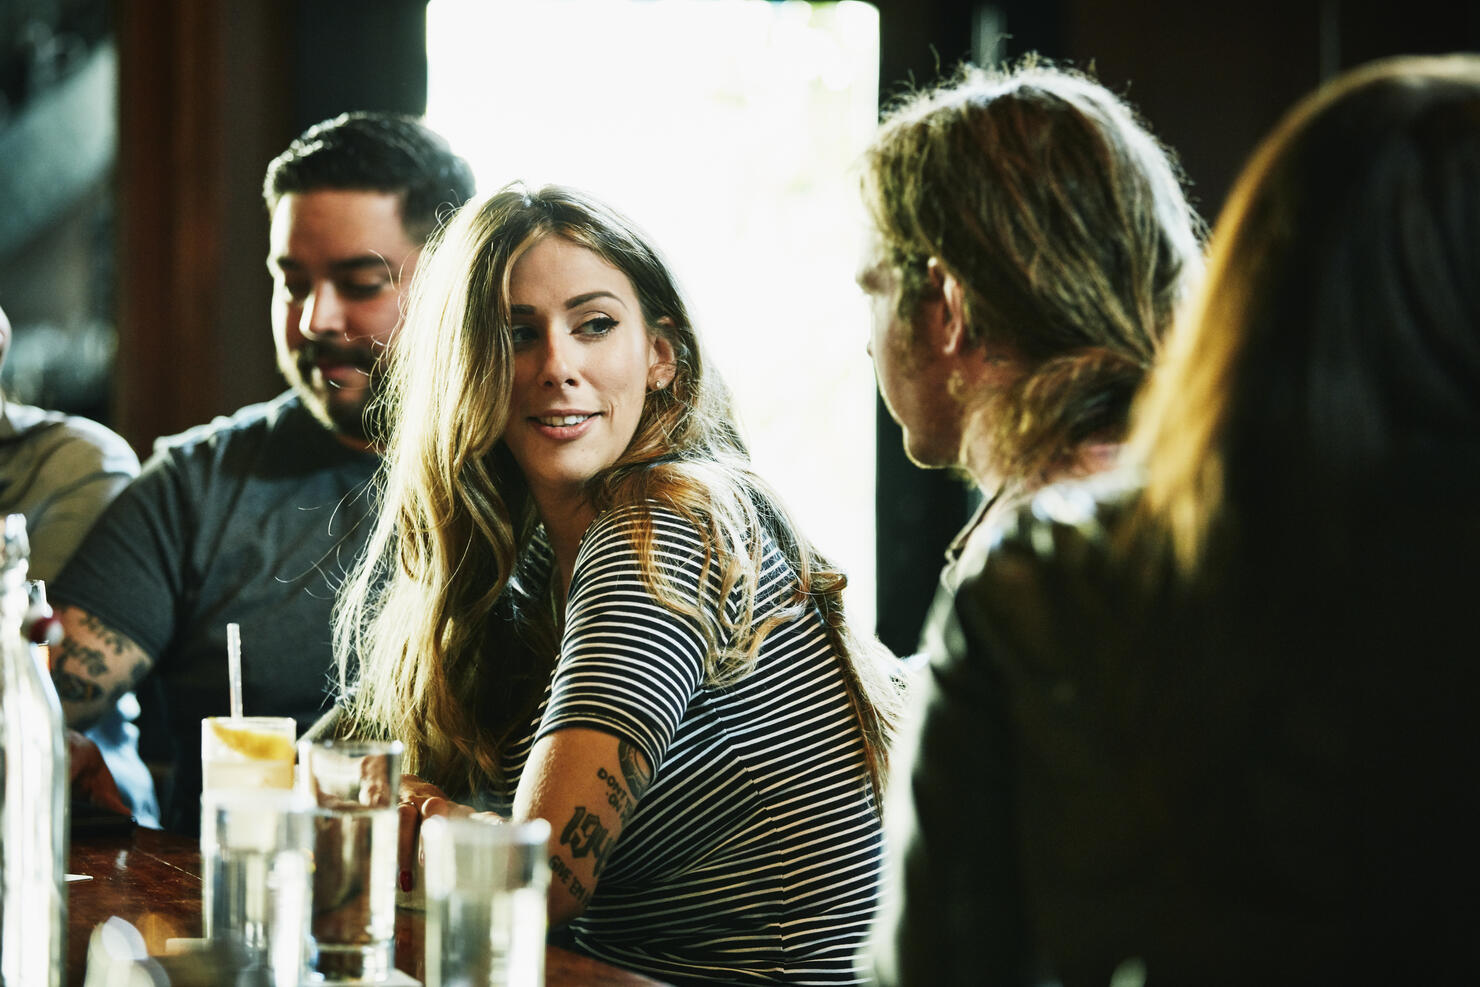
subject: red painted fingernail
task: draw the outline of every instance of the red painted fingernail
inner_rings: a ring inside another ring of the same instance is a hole
[[[409,893],[412,889],[412,872],[409,869],[400,871],[399,882],[401,890]]]

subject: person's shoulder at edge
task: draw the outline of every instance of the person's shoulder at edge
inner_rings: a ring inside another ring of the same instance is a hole
[[[994,558],[1003,556],[1032,557],[1044,560],[1051,558],[1065,536],[1086,544],[1102,544],[1127,506],[1137,498],[1144,482],[1143,470],[1134,465],[1123,465],[1103,472],[1051,484],[1037,491],[1025,502],[977,531],[966,545],[961,558],[963,590],[966,582],[980,578]]]
[[[951,600],[937,617],[925,662],[934,665],[959,663],[971,650],[967,638],[1008,636],[1024,646],[1033,641],[1040,645],[1056,635],[1060,622],[1079,620],[1078,608],[1091,597],[1099,597],[1106,589],[1099,577],[1117,564],[1111,554],[1112,535],[1141,491],[1144,476],[1139,468],[1130,466],[1047,486],[971,541],[962,560],[971,564]]]
[[[312,417],[295,393],[289,389],[267,401],[247,405],[228,415],[218,415],[208,422],[193,426],[175,434],[159,437],[154,444],[155,455],[167,452],[181,452],[197,447],[216,443],[222,434],[258,431],[270,431],[294,422],[300,416],[313,424]]]
[[[0,438],[19,438],[39,428],[48,427],[48,433],[56,436],[52,441],[65,448],[70,457],[95,466],[96,471],[131,475],[138,472],[139,461],[131,446],[120,435],[96,421],[62,412],[6,401],[0,417]]]
[[[586,545],[605,542],[615,538],[631,543],[633,526],[643,520],[651,520],[654,545],[665,549],[678,548],[689,549],[702,541],[702,533],[692,520],[662,501],[651,498],[643,502],[614,505],[598,514],[589,525],[582,539],[583,553]]]
[[[642,502],[615,505],[603,511],[591,522],[583,536],[576,566],[577,574],[593,572],[597,566],[619,556],[624,557],[622,566],[647,564],[653,567],[652,573],[679,595],[688,596],[697,593],[711,553],[710,537],[694,519],[686,516],[670,504],[650,498]],[[650,524],[651,538],[645,558],[639,546],[639,525],[645,521]],[[707,577],[714,588],[723,582],[721,570],[710,566]]]

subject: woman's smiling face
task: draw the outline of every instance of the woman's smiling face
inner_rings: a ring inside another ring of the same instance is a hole
[[[636,294],[627,276],[591,250],[552,234],[540,240],[515,263],[510,274],[511,332],[515,359],[510,415],[503,439],[519,466],[543,514],[555,504],[573,504],[584,496],[584,484],[623,455],[636,431],[648,388],[665,384],[674,358],[670,344],[647,329]]]

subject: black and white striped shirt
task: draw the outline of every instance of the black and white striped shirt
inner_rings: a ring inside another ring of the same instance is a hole
[[[697,624],[665,607],[643,583],[634,539],[640,508],[630,508],[598,517],[585,534],[571,583],[560,660],[530,734],[510,751],[502,802],[510,799],[534,739],[560,729],[577,726],[607,731],[639,747],[653,768],[654,780],[624,829],[585,912],[568,928],[576,948],[607,961],[677,983],[851,984],[860,982],[853,963],[875,910],[881,852],[881,830],[865,766],[862,733],[848,703],[840,665],[815,609],[773,630],[763,643],[754,671],[724,690],[707,686],[701,678],[707,643]],[[697,600],[704,548],[695,529],[672,511],[651,505],[654,562],[660,579],[688,599]],[[796,579],[778,548],[767,539],[753,619],[764,620]],[[738,614],[739,593],[725,601],[732,617]]]

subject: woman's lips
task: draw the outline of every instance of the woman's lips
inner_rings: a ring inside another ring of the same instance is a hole
[[[579,412],[562,412],[528,417],[528,420],[540,434],[557,439],[569,439],[576,438],[584,434],[592,427],[592,423],[599,417],[599,413]]]

